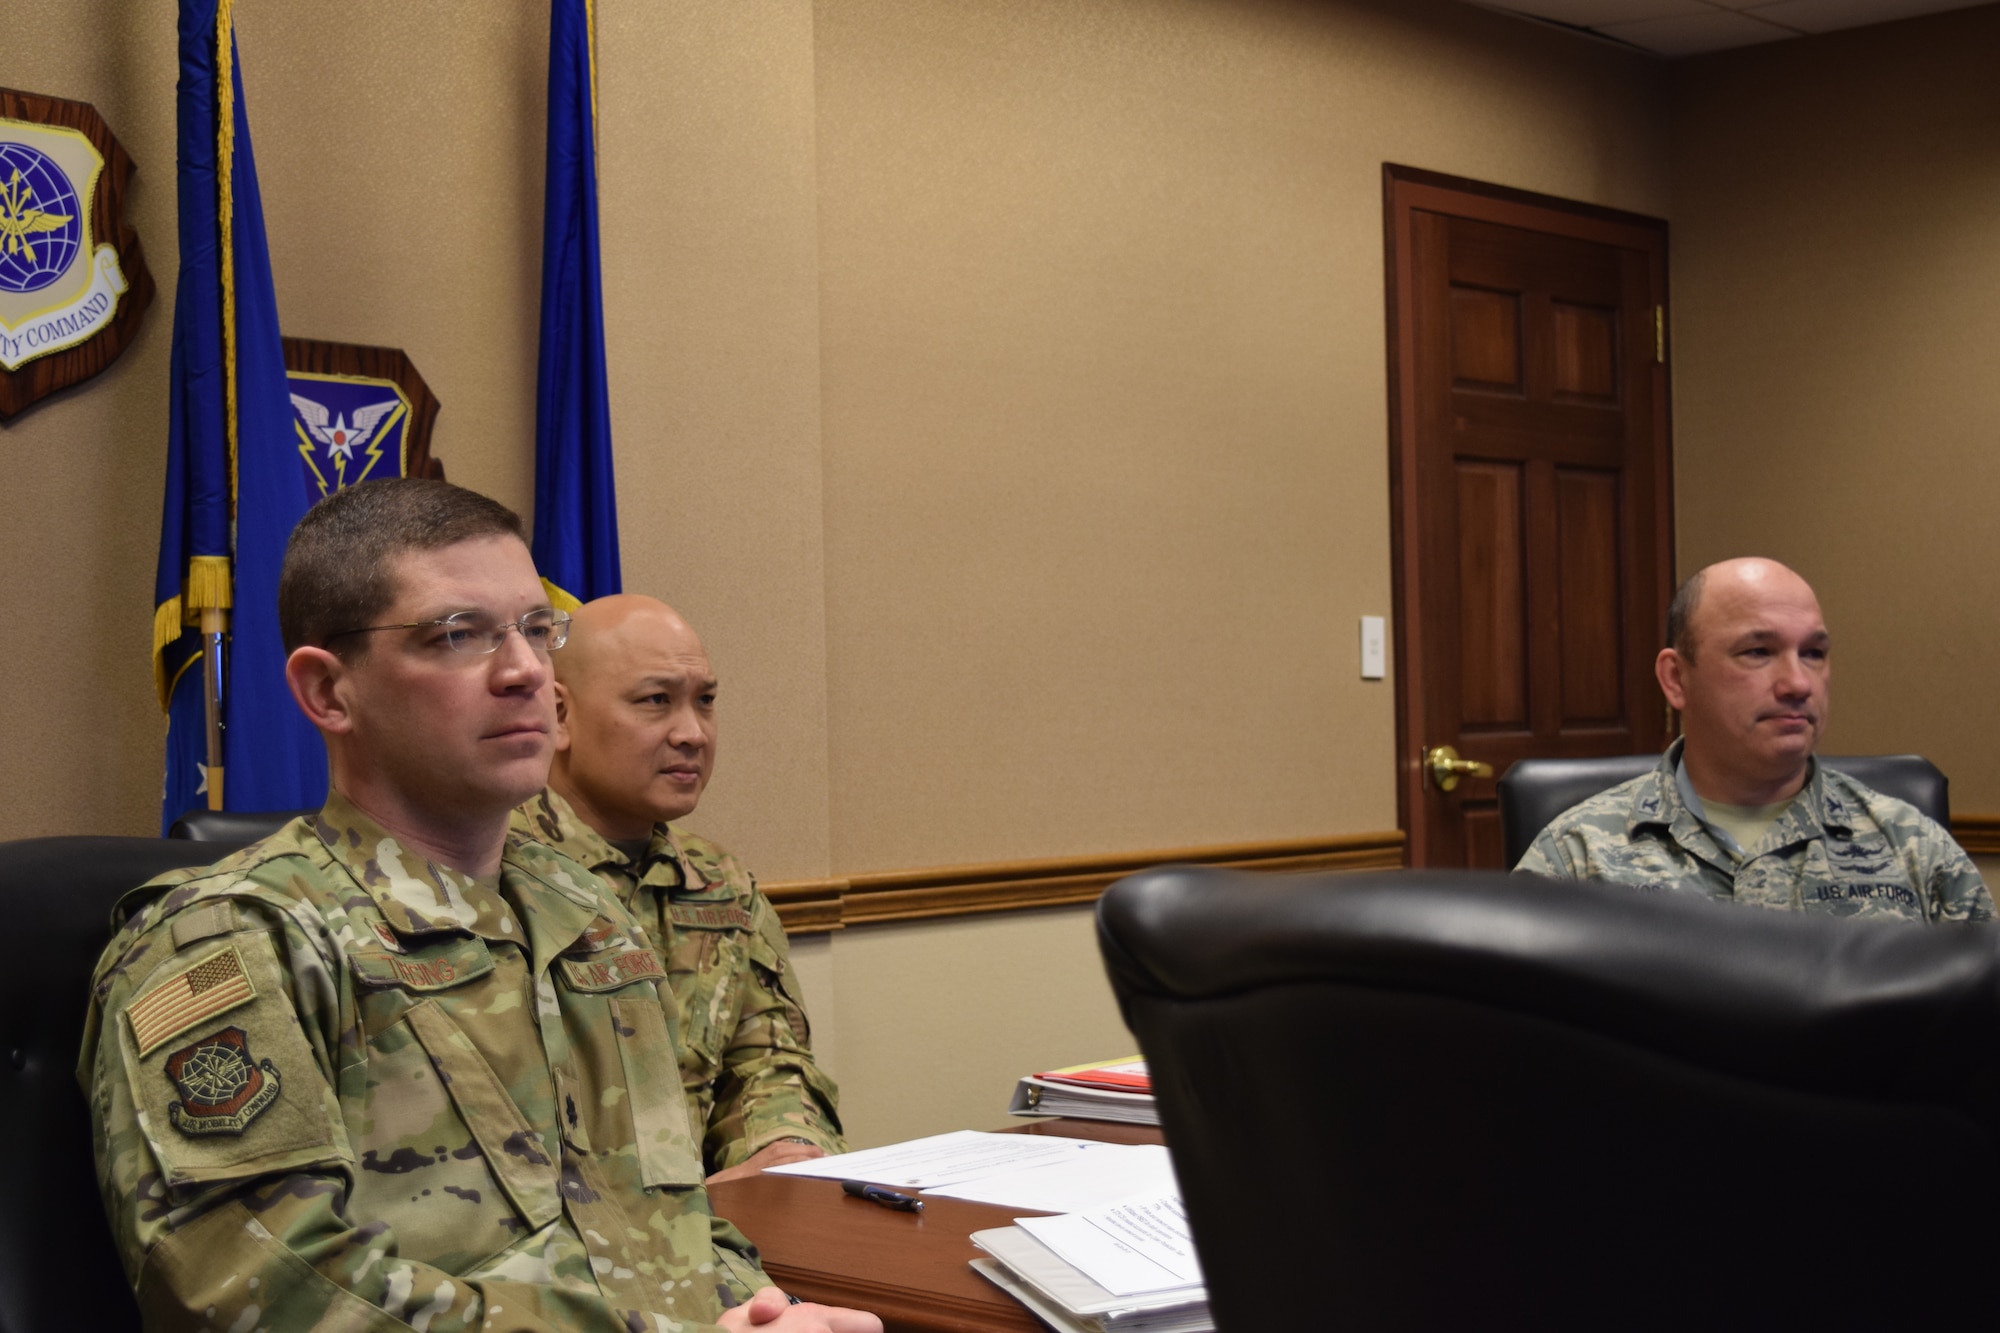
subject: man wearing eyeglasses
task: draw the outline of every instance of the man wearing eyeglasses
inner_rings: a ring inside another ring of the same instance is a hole
[[[716,676],[698,634],[673,609],[650,597],[628,594],[597,599],[577,609],[568,646],[556,661],[557,726],[549,788],[516,811],[516,833],[542,840],[595,872],[647,926],[662,954],[681,1020],[681,1074],[710,1182],[757,1174],[767,1167],[844,1151],[835,1085],[814,1060],[803,999],[777,913],[737,857],[676,823],[694,812],[713,770],[717,748]]]
[[[291,692],[326,740],[333,788],[324,809],[206,871],[167,879],[137,908],[99,962],[81,1066],[95,1109],[99,1173],[115,1234],[149,1327],[614,1330],[665,1327],[880,1333],[873,1315],[792,1304],[764,1278],[745,1238],[711,1214],[682,1095],[662,969],[646,931],[587,870],[543,844],[507,839],[508,812],[546,781],[554,726],[550,654],[564,645],[568,617],[549,608],[514,514],[490,500],[439,482],[397,479],[360,484],[315,506],[291,538],[278,594]]]

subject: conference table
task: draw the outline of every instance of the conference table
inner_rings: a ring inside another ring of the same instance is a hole
[[[922,1213],[904,1213],[846,1195],[836,1180],[764,1174],[709,1186],[714,1211],[732,1221],[759,1246],[767,1275],[799,1299],[870,1310],[882,1317],[887,1333],[1046,1333],[1045,1326],[1017,1302],[968,1266],[981,1253],[968,1239],[973,1232],[1007,1225],[1030,1210],[931,1198]],[[1059,1118],[1025,1123],[1007,1131],[1132,1144],[1158,1144],[1164,1141],[1158,1128]]]

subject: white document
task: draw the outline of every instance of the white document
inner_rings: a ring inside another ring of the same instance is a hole
[[[963,1130],[897,1144],[767,1168],[770,1173],[842,1180],[856,1179],[887,1186],[925,1190],[1020,1169],[1074,1161],[1088,1153],[1114,1145],[1061,1137]]]
[[[1052,1217],[1018,1218],[1015,1223],[1109,1292],[1125,1297],[1201,1283],[1202,1277],[1180,1197],[1174,1192],[1130,1200],[1088,1212]]]
[[[1100,1320],[1107,1326],[1127,1325],[1139,1314],[1158,1317],[1171,1312],[1198,1317],[1205,1315],[1207,1300],[1204,1286],[1179,1287],[1138,1296],[1118,1296],[1104,1289],[1016,1225],[971,1233],[973,1243],[1051,1303],[1074,1316]]]
[[[964,1182],[928,1188],[928,1195],[1055,1213],[1085,1212],[1138,1196],[1154,1196],[1178,1190],[1168,1152],[1163,1145],[1108,1145],[1042,1165],[1011,1169]]]

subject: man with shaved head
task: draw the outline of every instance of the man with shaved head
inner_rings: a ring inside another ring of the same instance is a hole
[[[1827,720],[1831,642],[1816,597],[1802,577],[1776,561],[1744,557],[1698,570],[1677,592],[1668,611],[1668,644],[1655,659],[1656,676],[1669,703],[1682,714],[1682,733],[1653,772],[1587,800],[1553,821],[1522,858],[1517,870],[1555,877],[1602,880],[1776,908],[1939,922],[1992,919],[1993,900],[1970,859],[1945,830],[1911,806],[1817,763],[1813,753]]]
[[[617,594],[585,604],[572,617],[566,648],[555,661],[556,735],[549,789],[516,811],[515,832],[542,841],[593,870],[652,931],[678,1008],[682,1081],[711,1182],[755,1173],[766,1167],[844,1150],[833,1082],[813,1060],[803,999],[776,912],[737,858],[715,844],[670,824],[694,812],[714,768],[717,740],[714,673],[699,637],[673,609],[650,597]]]

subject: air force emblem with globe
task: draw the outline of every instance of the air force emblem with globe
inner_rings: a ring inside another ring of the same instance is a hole
[[[89,212],[104,160],[86,136],[66,128],[0,120],[0,364],[12,372],[30,360],[86,341],[110,323],[127,283],[112,245],[92,243]]]
[[[82,242],[81,205],[72,186],[52,160],[26,145],[0,142],[0,218],[0,288],[25,294],[53,284],[70,266]]]

